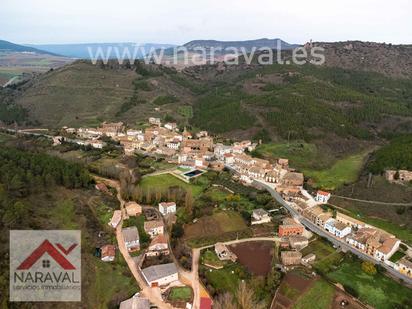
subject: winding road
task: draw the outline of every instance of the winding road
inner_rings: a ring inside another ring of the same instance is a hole
[[[277,191],[272,187],[268,184],[262,181],[254,180],[254,182],[263,187],[271,194],[273,198],[283,206],[290,212],[292,216],[314,233],[328,239],[332,243],[337,247],[339,247],[344,251],[349,251],[361,258],[361,259],[369,261],[375,264],[381,265],[391,276],[402,280],[409,285],[412,285],[412,278],[402,274],[383,262],[379,261],[365,253],[356,249],[341,239],[334,236],[301,215],[283,199]]]
[[[116,229],[116,236],[118,247],[135,279],[141,290],[140,294],[144,297],[148,299],[151,303],[155,305],[161,309],[170,309],[174,308],[169,304],[164,302],[162,298],[161,293],[159,288],[155,288],[149,287],[144,279],[142,274],[140,270],[133,259],[130,255],[125,246],[122,231],[123,219],[125,216],[125,202],[121,196],[120,189],[120,183],[116,180],[104,178],[94,175],[94,179],[98,182],[102,182],[108,186],[115,188],[117,191],[117,199],[119,200],[122,213],[122,219]]]

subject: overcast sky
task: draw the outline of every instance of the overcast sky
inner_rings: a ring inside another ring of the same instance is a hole
[[[311,39],[315,41],[332,41],[357,40],[398,43],[412,43],[412,0],[296,0],[288,1],[266,0],[156,0],[152,1],[130,0],[107,1],[103,0],[0,0],[0,38],[18,43],[45,43],[146,42],[181,44],[194,39],[239,40],[262,38],[281,38],[291,43],[303,43]]]

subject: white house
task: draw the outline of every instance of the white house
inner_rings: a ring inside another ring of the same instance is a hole
[[[141,130],[137,130],[129,129],[128,131],[127,129],[126,135],[129,136],[136,136],[143,133],[142,132]]]
[[[252,225],[268,223],[271,222],[271,218],[268,212],[263,209],[259,208],[261,209],[257,209],[253,210],[251,223]]]
[[[173,282],[178,280],[178,273],[177,268],[173,262],[168,264],[164,264],[151,266],[144,269],[142,271],[143,276],[149,286],[154,287],[158,287],[165,286]]]
[[[177,128],[177,124],[175,123],[166,123],[164,126],[165,128],[172,131],[176,129]]]
[[[161,121],[160,118],[150,117],[149,119],[149,123],[153,125],[157,125],[159,126],[161,125]]]
[[[400,240],[395,238],[387,238],[379,248],[377,248],[374,255],[376,259],[383,261],[388,260],[398,249],[400,244]]]
[[[126,247],[129,252],[138,251],[140,248],[140,243],[138,231],[136,226],[131,226],[133,227],[122,228],[122,233],[124,241]]]
[[[230,153],[226,153],[223,155],[225,164],[231,165],[232,164],[235,162],[234,159],[234,155]]]
[[[173,140],[173,141],[168,142],[166,145],[166,147],[170,148],[171,149],[178,150],[180,146],[180,142],[178,141]]]
[[[144,229],[147,234],[152,238],[158,235],[163,235],[164,233],[164,225],[162,220],[155,220],[153,221],[148,221],[144,222]]]
[[[324,226],[324,229],[333,234],[337,237],[342,238],[350,234],[351,232],[351,227],[339,222],[332,218],[328,219],[330,220],[327,220]]]
[[[176,213],[176,203],[174,202],[163,202],[159,203],[159,210],[162,215],[172,214]]]
[[[325,204],[327,203],[331,196],[332,195],[328,192],[322,191],[317,191],[317,193],[315,199],[318,202]]]

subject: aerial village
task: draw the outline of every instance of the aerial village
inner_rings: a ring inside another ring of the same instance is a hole
[[[282,199],[292,216],[285,218],[274,234],[278,237],[281,249],[281,261],[285,271],[297,265],[309,266],[317,259],[314,254],[302,255],[300,250],[308,245],[311,233],[306,227],[317,227],[331,242],[345,245],[353,252],[358,252],[361,258],[372,260],[412,279],[412,258],[407,255],[395,263],[389,260],[403,242],[392,234],[324,206],[332,195],[328,192],[318,191],[311,194],[304,187],[304,175],[290,167],[287,159],[280,158],[275,162],[253,157],[248,154],[258,145],[249,141],[236,142],[230,145],[215,143],[213,138],[205,130],[193,135],[186,130],[179,131],[176,123],[168,123],[162,124],[160,118],[149,118],[149,124],[144,130],[126,129],[123,123],[104,123],[98,128],[63,128],[64,132],[76,137],[72,140],[81,145],[89,145],[95,148],[103,148],[105,144],[100,137],[107,136],[119,143],[127,155],[139,153],[161,157],[179,167],[169,172],[186,183],[210,169],[217,171],[225,169],[231,171],[234,178],[246,186],[252,186],[260,188],[267,188]],[[167,234],[166,222],[176,213],[177,205],[173,202],[162,202],[151,213],[151,220],[146,221],[144,225],[145,232],[151,237],[150,246],[145,250],[144,257],[162,256],[169,255],[171,250]],[[179,279],[179,267],[174,262],[141,268],[143,262],[140,256],[133,258],[147,285],[155,288],[160,287],[163,292],[171,286],[185,285]],[[129,202],[124,205],[124,209],[115,211],[109,225],[116,229],[121,221],[130,217],[142,215],[146,210],[134,202]],[[139,234],[137,227],[128,227],[120,229],[125,246],[129,252],[140,251]],[[250,225],[263,224],[272,221],[268,211],[263,209],[254,209]],[[236,260],[236,255],[222,243],[216,243],[214,249],[220,260]],[[108,262],[113,261],[115,254],[115,246],[107,245],[101,248],[101,259]],[[120,308],[131,308],[129,304],[148,301],[137,296],[133,299],[123,302]],[[201,298],[201,308],[211,308],[207,298]],[[192,308],[189,303],[186,308]],[[408,246],[408,253],[412,251]]]

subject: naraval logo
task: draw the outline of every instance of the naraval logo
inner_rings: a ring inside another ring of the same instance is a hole
[[[81,238],[80,231],[65,230],[20,231],[14,230],[10,232],[10,301],[81,301],[81,261],[80,244]]]

